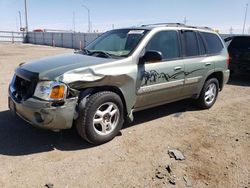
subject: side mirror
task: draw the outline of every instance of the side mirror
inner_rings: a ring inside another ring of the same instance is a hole
[[[146,53],[145,51],[144,57],[143,55],[141,59],[144,64],[146,62],[151,63],[160,62],[162,59],[162,53],[158,51],[147,51]]]

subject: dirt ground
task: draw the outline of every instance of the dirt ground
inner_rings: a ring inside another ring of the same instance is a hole
[[[0,187],[43,187],[47,184],[53,184],[53,187],[132,187],[187,187],[183,177],[185,176],[192,187],[197,188],[207,187],[212,188],[250,188],[250,78],[236,78],[230,81],[219,95],[218,101],[212,109],[202,111],[195,107],[190,100],[181,101],[141,112],[135,113],[135,121],[131,124],[125,126],[120,135],[110,142],[100,146],[92,146],[81,139],[74,130],[69,130],[58,133],[33,128],[22,120],[11,115],[7,107],[8,85],[16,66],[21,62],[46,56],[68,52],[73,50],[31,45],[24,45],[0,44],[0,180]],[[178,149],[185,155],[185,160],[177,161],[169,157],[167,149]],[[169,164],[171,168],[171,178],[175,180],[175,185],[169,184],[170,176],[165,168]],[[159,172],[166,175],[160,178],[155,176]]]

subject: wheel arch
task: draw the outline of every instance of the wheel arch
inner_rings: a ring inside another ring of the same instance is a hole
[[[123,93],[121,89],[115,86],[98,86],[96,87],[88,88],[84,88],[80,90],[79,98],[79,102],[80,101],[86,97],[90,95],[92,95],[99,92],[106,91],[110,91],[116,93],[121,99],[123,104],[124,110],[124,116],[126,117],[128,114],[128,110],[125,98]]]
[[[198,94],[194,96],[196,97],[194,98],[199,98],[200,95],[203,87],[207,80],[211,79],[212,78],[216,78],[218,80],[219,84],[219,88],[220,92],[222,90],[224,85],[223,82],[224,84],[223,79],[224,79],[223,75],[223,72],[221,71],[216,71],[214,72],[213,72],[207,75],[207,76],[203,81],[201,85],[200,83]]]
[[[220,92],[223,88],[223,72],[219,71],[215,71],[217,72],[213,72],[212,74],[208,75],[205,81],[206,82],[208,80],[212,78],[216,78],[217,79],[219,83],[219,86]]]

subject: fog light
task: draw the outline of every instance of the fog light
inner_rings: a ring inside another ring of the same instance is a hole
[[[43,123],[44,122],[44,118],[43,117],[40,113],[36,112],[35,111],[34,117],[35,115],[35,120],[39,123]]]

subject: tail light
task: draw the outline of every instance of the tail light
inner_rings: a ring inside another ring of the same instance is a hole
[[[231,58],[230,55],[228,55],[227,60],[227,64],[228,68],[231,62]]]

